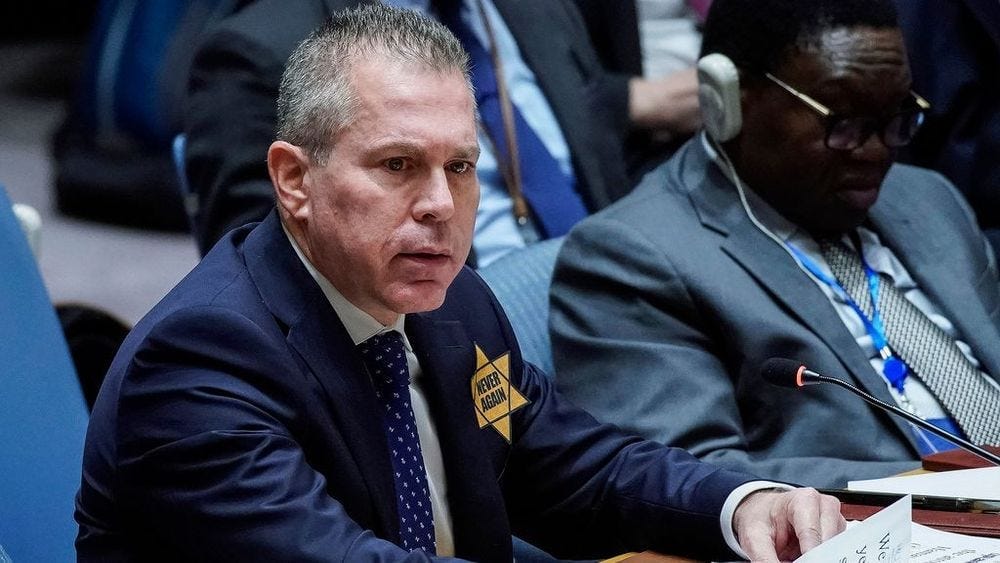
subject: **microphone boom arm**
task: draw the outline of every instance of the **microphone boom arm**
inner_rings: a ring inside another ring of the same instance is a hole
[[[950,442],[954,443],[988,461],[996,465],[1000,465],[1000,457],[988,451],[946,431],[906,411],[863,392],[852,384],[833,377],[825,376],[808,370],[804,371],[809,380],[834,384],[850,391],[870,404],[892,412],[904,418],[908,421]]]

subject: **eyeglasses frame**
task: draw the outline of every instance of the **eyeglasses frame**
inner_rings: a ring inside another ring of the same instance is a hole
[[[882,131],[876,130],[860,141],[857,146],[846,148],[837,148],[829,146],[829,138],[836,122],[836,114],[829,108],[815,99],[800,91],[770,73],[766,72],[764,76],[822,116],[827,122],[827,130],[823,143],[831,150],[850,151],[864,145],[867,141],[871,134],[877,134],[885,142],[882,134],[888,121],[883,124]],[[910,93],[917,105],[917,112],[926,115],[932,105],[924,98],[910,89]],[[849,119],[847,116],[840,119]]]

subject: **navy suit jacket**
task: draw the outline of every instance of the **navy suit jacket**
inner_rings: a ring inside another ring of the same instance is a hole
[[[390,462],[372,386],[353,343],[326,298],[293,251],[273,212],[260,226],[233,231],[134,328],[115,360],[94,409],[87,439],[82,486],[77,505],[80,561],[166,560],[305,561],[420,560],[427,556],[397,549],[398,525]],[[686,453],[627,436],[567,404],[538,369],[523,362],[510,325],[488,288],[474,272],[465,268],[453,284],[442,307],[429,313],[407,315],[406,331],[422,367],[425,391],[442,447],[457,556],[480,561],[511,561],[511,532],[562,556],[598,556],[629,550],[695,551],[699,557],[729,557],[719,526],[720,507],[731,490],[751,477],[702,464]],[[511,414],[512,444],[490,427],[478,427],[470,386],[476,366],[475,343],[492,359],[510,352],[510,381],[531,403]]]

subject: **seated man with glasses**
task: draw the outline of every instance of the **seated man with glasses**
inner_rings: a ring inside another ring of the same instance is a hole
[[[1000,443],[1000,293],[995,260],[968,207],[951,184],[935,172],[893,163],[896,149],[912,141],[930,104],[911,90],[911,77],[893,3],[887,0],[716,0],[706,22],[700,76],[705,133],[692,140],[625,199],[576,226],[561,251],[553,282],[551,326],[557,383],[572,399],[601,419],[728,467],[814,486],[843,486],[848,480],[888,475],[915,468],[919,457],[951,445],[879,411],[835,386],[790,390],[768,385],[758,372],[768,357],[785,357],[846,381],[980,445]]]

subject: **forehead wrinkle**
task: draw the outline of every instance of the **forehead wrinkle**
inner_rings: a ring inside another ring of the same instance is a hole
[[[901,37],[898,30],[866,28],[840,28],[822,33],[815,41],[811,50],[818,60],[823,62],[833,79],[856,77],[864,79],[871,79],[873,75],[899,74],[909,83],[909,70]]]
[[[411,156],[421,153],[423,149],[420,145],[405,138],[401,138],[394,136],[389,136],[373,140],[369,145],[369,149],[376,152],[386,152],[390,151],[396,153]]]

